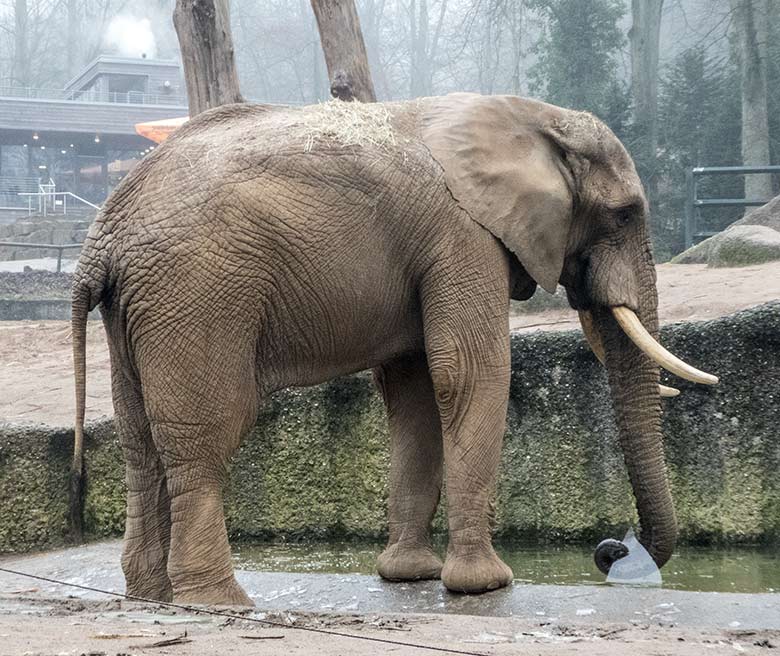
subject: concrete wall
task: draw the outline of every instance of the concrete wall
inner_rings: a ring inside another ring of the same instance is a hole
[[[780,539],[780,301],[715,321],[671,326],[663,330],[663,342],[681,356],[721,375],[721,385],[712,389],[675,380],[683,395],[665,402],[664,425],[668,461],[683,538],[690,542],[754,542]],[[632,500],[615,434],[605,376],[576,331],[515,336],[512,343],[513,367],[511,398],[498,497],[497,533],[500,537],[554,540],[594,540],[611,535],[618,538],[634,519]],[[318,537],[380,537],[385,531],[387,440],[383,408],[366,375],[357,375],[311,389],[282,391],[270,401],[237,456],[226,503],[229,530],[236,539],[257,536]],[[21,550],[63,543],[66,537],[66,484],[72,433],[47,427],[0,425],[0,551]],[[124,517],[123,468],[118,442],[110,420],[90,425],[87,445],[88,489],[85,505],[87,528],[92,537],[120,534]]]

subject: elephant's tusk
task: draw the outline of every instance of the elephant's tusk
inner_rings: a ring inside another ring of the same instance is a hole
[[[583,332],[588,343],[595,356],[603,366],[606,363],[605,352],[601,338],[596,329],[593,320],[593,314],[588,310],[578,310],[579,317]]]
[[[715,376],[697,369],[681,360],[668,351],[655,340],[644,327],[635,313],[624,305],[610,308],[620,326],[637,347],[660,366],[677,375],[693,382],[712,385],[717,384],[720,380]]]
[[[659,385],[659,392],[661,397],[670,398],[678,396],[680,394],[680,390],[676,388],[660,384]]]
[[[594,325],[592,313],[587,310],[579,310],[578,313],[585,337],[589,345],[595,356],[603,366],[606,364],[605,352],[601,338]],[[663,385],[659,385],[659,393],[661,397],[669,398],[677,396],[681,393],[675,388]]]

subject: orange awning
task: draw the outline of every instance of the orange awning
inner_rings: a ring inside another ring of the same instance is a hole
[[[166,119],[136,124],[135,129],[138,134],[155,142],[159,143],[163,141],[179,127],[188,121],[189,117],[176,118]]]

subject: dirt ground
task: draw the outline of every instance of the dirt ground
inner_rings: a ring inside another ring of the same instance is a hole
[[[344,615],[301,613],[254,613],[250,616],[278,624],[271,626],[238,617],[216,617],[121,601],[43,600],[22,601],[23,590],[13,599],[0,595],[0,654],[115,656],[181,654],[196,655],[229,654],[238,655],[317,654],[325,656],[389,653],[408,656],[450,652],[475,655],[594,656],[623,656],[627,653],[662,656],[698,656],[702,654],[767,653],[780,646],[779,631],[698,629],[643,623],[608,624],[578,623],[563,624],[516,617],[480,617],[459,615],[393,614]],[[338,636],[304,630],[301,626],[355,637]],[[408,643],[391,645],[377,640]],[[228,614],[245,612],[225,610]],[[17,612],[21,603],[25,612]]]
[[[664,264],[657,266],[659,305],[659,317],[662,324],[684,321],[697,321],[715,318],[780,298],[780,261],[760,265],[736,268],[710,268],[706,265],[680,265]],[[527,332],[535,330],[563,330],[579,328],[577,313],[569,309],[561,309],[514,317],[509,324],[513,332]]]
[[[70,331],[69,323],[60,321],[30,321],[26,322],[0,322],[0,391],[0,420],[42,422],[69,427],[73,423],[74,407]],[[715,318],[780,297],[780,261],[768,264],[732,269],[712,269],[704,265],[662,265],[658,266],[659,312],[662,323]],[[109,359],[100,323],[91,321],[88,332],[87,359],[87,420],[113,414],[110,391]],[[564,309],[514,316],[511,321],[511,329],[516,332],[528,332],[536,330],[565,330],[579,327],[575,312]]]
[[[70,323],[66,321],[0,321],[0,416],[0,420],[40,422],[61,426],[72,426],[75,409]],[[87,382],[86,419],[94,419],[102,415],[114,415],[111,399],[109,357],[102,326],[98,320],[88,324],[87,339]]]

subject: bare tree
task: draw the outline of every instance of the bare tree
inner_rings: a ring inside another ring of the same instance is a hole
[[[521,89],[521,65],[524,54],[523,49],[523,38],[525,26],[525,7],[523,3],[519,2],[509,2],[505,0],[503,4],[504,13],[511,36],[511,70],[510,91],[514,94],[519,94]]]
[[[412,97],[428,96],[432,93],[433,66],[438,53],[441,34],[448,3],[447,0],[440,0],[438,17],[433,29],[432,36],[427,0],[411,0],[408,11],[410,24],[410,92]]]
[[[240,93],[231,33],[229,4],[228,0],[177,0],[173,18],[180,45],[189,105],[189,112],[191,117],[210,108],[225,104],[244,101]]]
[[[768,0],[730,0],[734,14],[733,25],[736,39],[741,77],[742,105],[742,153],[743,165],[748,166],[768,165],[770,161],[767,89],[767,51],[769,11]],[[745,196],[751,199],[768,199],[772,197],[772,186],[770,174],[747,176],[745,182]]]
[[[29,15],[28,11],[27,0],[15,0],[14,9],[14,50],[12,70],[12,78],[16,84],[27,85],[31,84],[30,75],[29,40],[28,29]]]
[[[79,5],[78,0],[67,0],[66,8],[67,12],[66,57],[66,73],[69,78],[74,77],[79,61],[80,27],[79,23],[80,17]]]
[[[658,134],[657,118],[658,112],[658,70],[661,17],[664,0],[632,0],[632,25],[629,32],[629,37],[631,50],[632,88],[635,110],[635,124],[638,135],[637,152],[651,202],[655,200],[657,193],[657,184],[655,168]]]
[[[364,102],[376,102],[376,97],[368,63],[365,45],[354,0],[310,0],[315,14],[333,95],[346,100],[355,99]]]

